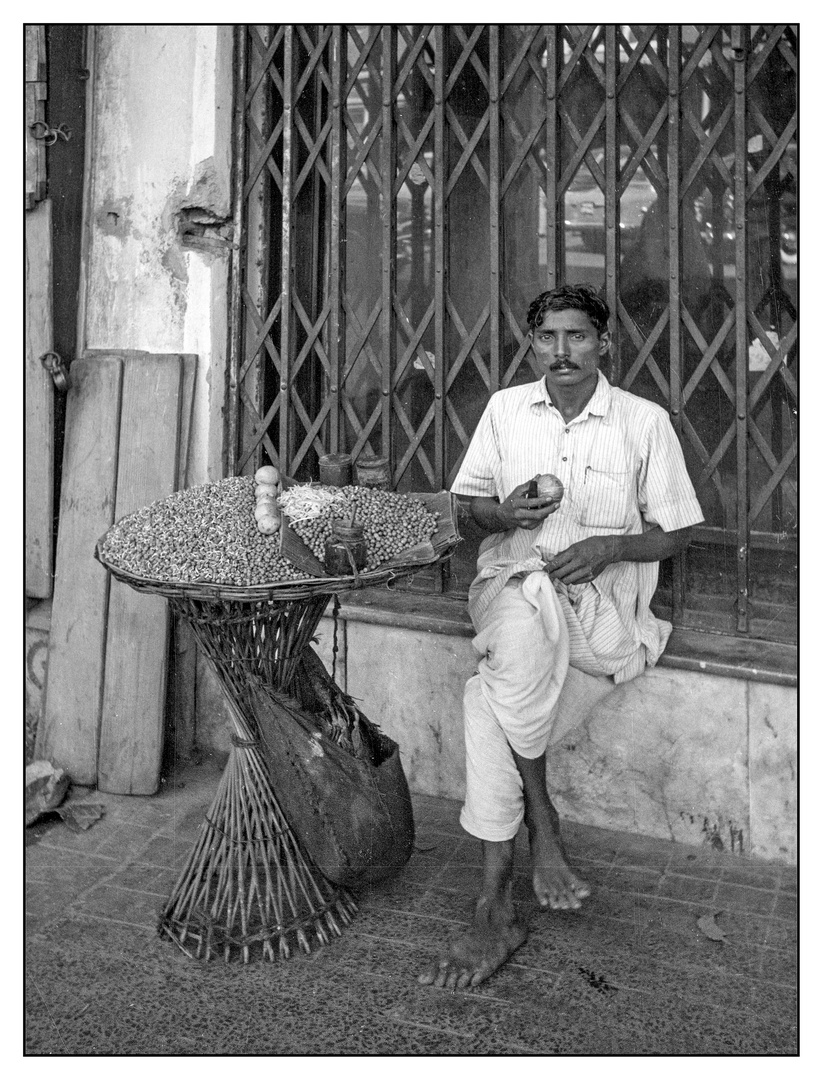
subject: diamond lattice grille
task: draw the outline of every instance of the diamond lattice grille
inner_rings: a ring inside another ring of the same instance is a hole
[[[449,486],[490,392],[534,377],[524,324],[526,307],[538,291],[564,281],[589,281],[604,292],[613,314],[612,381],[661,404],[678,432],[707,519],[688,558],[677,560],[661,594],[674,621],[686,625],[707,594],[723,596],[721,615],[697,619],[721,629],[759,633],[790,574],[796,526],[797,368],[796,318],[797,38],[792,26],[652,25],[528,26],[512,25],[252,26],[238,29],[237,158],[242,165],[237,215],[243,241],[235,260],[229,435],[231,469],[249,472],[264,456],[277,457],[299,478],[315,477],[317,456],[330,451],[386,455],[399,491]],[[450,586],[466,587],[459,559]]]

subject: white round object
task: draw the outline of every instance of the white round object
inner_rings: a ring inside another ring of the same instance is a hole
[[[272,485],[276,485],[280,480],[280,471],[276,466],[272,465],[263,466],[256,471],[254,478],[257,483]]]
[[[278,532],[280,527],[280,520],[271,516],[267,516],[257,521],[257,526],[260,533],[266,535],[272,535]]]
[[[258,502],[254,509],[255,519],[258,521],[267,517],[274,517],[279,519],[280,515],[276,504],[273,500],[265,499]]]

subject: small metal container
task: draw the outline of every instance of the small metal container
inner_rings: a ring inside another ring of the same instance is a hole
[[[337,454],[329,454],[321,456],[319,460],[319,469],[320,483],[330,486],[343,487],[352,484],[352,459],[350,454],[339,453]]]
[[[357,459],[356,466],[357,484],[361,486],[389,490],[391,479],[388,458],[382,457],[362,457]]]

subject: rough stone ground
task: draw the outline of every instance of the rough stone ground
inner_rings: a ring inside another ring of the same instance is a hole
[[[328,946],[278,962],[231,963],[194,961],[155,932],[157,914],[176,879],[216,789],[219,772],[210,764],[181,772],[154,798],[126,798],[87,792],[84,799],[106,803],[106,815],[85,833],[72,833],[63,822],[46,820],[26,830],[26,1053],[30,1055],[796,1055],[796,876],[793,870],[721,853],[571,824],[564,831],[574,861],[595,888],[582,913],[541,913],[530,899],[525,843],[519,852],[519,898],[531,926],[530,938],[508,965],[476,990],[455,993],[417,985],[416,973],[469,917],[479,872],[479,845],[461,832],[457,803],[416,796],[417,851],[399,877],[357,895],[359,910],[350,926]],[[713,915],[726,940],[711,940],[697,925],[703,915]]]

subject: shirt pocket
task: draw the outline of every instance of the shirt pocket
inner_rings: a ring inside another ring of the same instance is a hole
[[[586,466],[581,491],[579,524],[591,528],[622,529],[627,525],[630,507],[630,499],[632,474],[626,470],[605,469]]]

